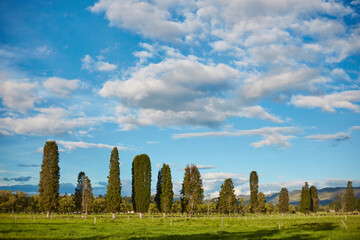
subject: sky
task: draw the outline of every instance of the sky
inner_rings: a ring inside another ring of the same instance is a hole
[[[216,197],[225,178],[233,178],[236,194],[249,194],[249,172],[257,171],[259,178],[259,190],[267,194],[280,191],[283,186],[291,190],[301,189],[305,181],[318,187],[345,187],[348,180],[353,181],[353,186],[360,186],[360,1],[282,0],[197,0],[153,0],[41,1],[1,0],[0,6],[0,185],[2,189],[17,189],[28,191],[26,187],[38,185],[43,148],[46,140],[56,140],[60,153],[60,183],[74,189],[79,171],[84,171],[99,192],[105,193],[111,152],[114,146],[118,146],[120,161],[120,176],[122,183],[122,195],[131,196],[131,167],[134,156],[145,153],[150,156],[152,168],[152,192],[155,192],[157,174],[163,163],[170,164],[175,194],[179,194],[186,164],[196,164],[200,170],[206,195]]]

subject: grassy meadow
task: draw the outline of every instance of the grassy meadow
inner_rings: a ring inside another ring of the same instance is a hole
[[[298,214],[287,215],[245,216],[220,217],[220,215],[214,216],[197,216],[190,219],[180,215],[174,215],[163,218],[159,215],[145,215],[144,219],[139,219],[137,215],[117,215],[116,220],[112,220],[110,215],[90,215],[85,219],[78,215],[53,215],[51,219],[47,219],[44,215],[26,214],[0,214],[0,239],[360,239],[360,215],[317,215],[306,216]]]

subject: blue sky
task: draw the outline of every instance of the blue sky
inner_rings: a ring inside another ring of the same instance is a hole
[[[107,179],[111,148],[116,145],[120,150],[121,174],[124,195],[130,195],[131,161],[138,154],[147,153],[152,161],[152,188],[154,192],[157,173],[163,162],[171,165],[175,194],[180,190],[184,166],[192,163],[198,165],[203,178],[205,193],[215,197],[225,178],[233,178],[237,194],[248,194],[248,176],[253,169],[259,173],[260,190],[266,193],[277,192],[283,187],[299,190],[306,180],[320,188],[343,186],[351,179],[354,186],[359,186],[360,124],[360,1],[281,0],[277,1],[253,0],[249,1],[193,0],[180,1],[168,0],[138,1],[107,0],[93,1],[18,1],[2,0],[0,7],[0,186],[23,185],[37,185],[42,157],[42,148],[46,140],[55,139],[60,147],[61,183],[76,183],[78,173],[83,170],[90,178],[94,187],[103,187]]]

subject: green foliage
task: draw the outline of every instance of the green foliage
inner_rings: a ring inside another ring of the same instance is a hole
[[[337,212],[341,212],[343,209],[343,194],[339,194],[335,196],[334,201],[333,201],[329,204],[329,208],[335,210]]]
[[[248,213],[247,210],[246,205],[245,205],[247,200],[244,198],[239,198],[239,203],[240,203],[238,207],[239,213],[243,215],[247,214]]]
[[[190,165],[192,166],[187,165],[185,169],[184,179],[182,184],[182,188],[180,192],[183,211],[189,213],[187,214],[191,217],[194,212],[196,212],[198,205],[201,204],[204,197],[202,185],[202,181],[200,173],[198,169],[195,165]]]
[[[217,206],[220,213],[225,213],[229,214],[232,212],[236,212],[237,210],[238,205],[235,194],[233,193],[235,192],[233,183],[231,178],[227,178],[221,186],[221,189],[219,193],[219,200]]]
[[[150,159],[147,154],[142,154],[136,156],[133,161],[132,168],[132,200],[133,206],[135,211],[141,213],[147,212],[150,203],[151,179],[151,164]]]
[[[91,182],[87,175],[85,177],[83,182],[82,193],[82,212],[86,213],[86,215],[91,208],[91,205],[93,201],[93,196]]]
[[[78,175],[77,185],[75,189],[74,197],[74,201],[75,207],[76,212],[80,213],[82,209],[82,194],[83,190],[82,190],[84,178],[85,178],[85,173],[81,171]]]
[[[270,203],[266,203],[266,212],[270,214],[271,214],[275,211],[275,207],[273,203],[269,202]]]
[[[260,213],[266,213],[266,200],[265,195],[261,192],[259,192],[257,199],[257,209],[256,211]]]
[[[181,205],[181,201],[180,200],[176,200],[174,204],[173,202],[172,209],[172,213],[181,213],[182,211]]]
[[[63,214],[68,213],[66,214],[73,213],[75,210],[75,197],[72,195],[66,195],[62,197],[61,197],[59,201],[59,203],[58,212]]]
[[[97,197],[99,198],[94,198],[94,199],[90,207],[91,212],[96,214],[100,214],[104,212],[106,209],[106,202],[105,198],[101,197]]]
[[[9,190],[5,191],[6,190],[0,190],[0,212],[5,213],[12,213],[27,212],[31,206],[31,197],[27,194],[21,191],[16,191],[14,194],[13,192]]]
[[[280,192],[279,196],[278,211],[281,213],[285,213],[289,212],[289,196],[287,188],[282,188]]]
[[[319,208],[319,201],[317,188],[315,186],[311,186],[310,189],[310,194],[311,202],[310,211],[314,213],[318,212]]]
[[[108,183],[107,187],[106,200],[107,210],[110,212],[114,213],[120,210],[121,198],[121,188],[120,173],[119,160],[119,156],[117,147],[114,147],[111,153],[110,163],[109,168]]]
[[[357,208],[360,213],[360,196],[357,200]]]
[[[250,188],[250,199],[251,207],[250,209],[252,213],[256,213],[257,205],[258,187],[258,176],[256,171],[252,171],[250,175],[250,182],[249,180]]]
[[[161,204],[161,212],[165,213],[169,213],[171,210],[171,209],[173,202],[173,197],[174,193],[173,192],[173,188],[171,174],[170,166],[165,164],[163,164],[162,171],[161,170],[162,175],[161,188],[161,194],[160,198]]]
[[[159,211],[156,205],[157,204],[151,203],[150,202],[148,209],[148,213],[151,214],[157,214]]]
[[[46,141],[43,151],[43,159],[41,167],[40,176],[39,187],[40,203],[45,212],[47,212],[48,216],[49,216],[51,212],[57,208],[59,197],[59,184],[60,174],[59,159],[58,146],[55,141]]]
[[[344,211],[347,212],[351,212],[356,210],[357,209],[356,204],[356,202],[353,188],[352,187],[352,183],[350,180],[347,185],[347,188],[344,197]]]
[[[161,168],[158,173],[158,179],[156,189],[156,193],[155,198],[154,200],[158,209],[161,210],[161,201],[162,185],[162,168]]]
[[[345,230],[340,220],[339,216],[331,215],[321,215],[320,218],[308,217],[296,215],[296,219],[287,220],[287,217],[265,217],[251,219],[248,215],[246,221],[244,217],[223,217],[223,229],[221,224],[222,218],[218,215],[187,219],[182,216],[177,215],[171,219],[164,219],[157,216],[152,217],[148,215],[142,220],[134,219],[134,216],[118,214],[116,220],[112,220],[110,216],[105,214],[101,216],[92,215],[88,216],[87,220],[81,219],[79,215],[57,215],[53,217],[52,222],[38,215],[20,214],[0,214],[0,239],[164,239],[177,239],[181,240],[190,239],[200,239],[204,240],[217,239],[284,239],[288,240],[293,239],[358,239],[360,235],[360,217],[348,214],[346,224],[348,230]],[[281,229],[278,229],[279,221],[281,222]],[[95,225],[93,219],[96,216],[96,223]],[[16,222],[13,221],[16,215]],[[76,223],[73,222],[76,217]]]
[[[305,214],[308,214],[310,212],[311,202],[309,187],[307,182],[305,182],[305,186],[302,187],[301,196],[300,202],[299,211]]]

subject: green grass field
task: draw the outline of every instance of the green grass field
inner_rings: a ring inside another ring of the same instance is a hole
[[[258,217],[236,217],[206,216],[198,216],[190,219],[180,215],[164,218],[157,216],[145,215],[145,219],[139,219],[137,215],[117,215],[117,220],[112,220],[110,215],[91,215],[85,220],[78,215],[53,215],[51,219],[46,219],[44,215],[24,214],[0,214],[0,239],[208,239],[329,239],[360,239],[360,216],[356,215],[350,216],[339,215],[305,216],[299,214],[295,215],[270,215]],[[346,230],[341,220],[343,220],[348,230]],[[96,216],[96,223],[93,222]]]

